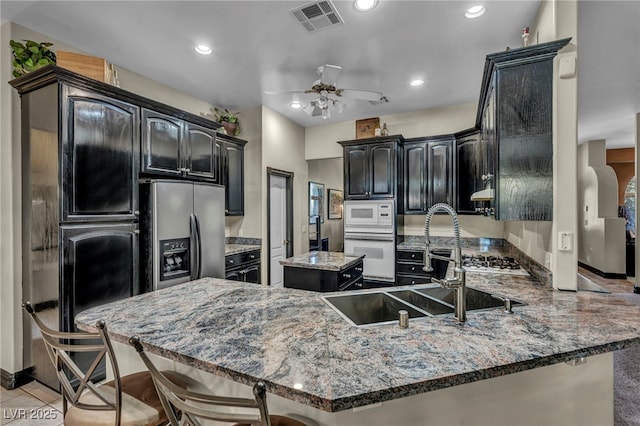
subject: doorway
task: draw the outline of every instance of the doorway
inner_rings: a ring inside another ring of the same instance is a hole
[[[267,200],[267,235],[269,251],[268,274],[268,285],[283,287],[283,268],[279,261],[292,256],[293,250],[293,173],[275,169],[267,168],[267,183],[268,187]]]

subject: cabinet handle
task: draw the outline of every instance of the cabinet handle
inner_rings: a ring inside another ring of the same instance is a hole
[[[412,267],[411,270],[414,271],[415,271],[415,267]]]
[[[140,215],[140,211],[138,210],[136,210],[133,212],[135,216],[139,216]]]
[[[248,256],[251,258],[249,259],[255,259],[255,256],[253,255]]]
[[[361,272],[362,272],[363,269],[359,267],[356,267],[355,270]]]
[[[415,254],[411,254],[411,258],[415,258]]]
[[[351,275],[349,274],[343,274],[343,277],[349,279],[351,278]]]
[[[228,262],[229,264],[233,264],[235,262],[233,260],[229,260]]]
[[[183,170],[187,173],[189,173],[191,170],[192,169],[186,168]]]
[[[229,213],[229,210],[227,209],[225,209],[225,213]]]
[[[413,280],[412,279],[411,284],[415,284],[415,280]]]
[[[140,234],[140,231],[136,229],[135,231],[134,229],[134,234]]]

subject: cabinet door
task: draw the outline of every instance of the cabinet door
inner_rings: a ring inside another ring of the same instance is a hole
[[[471,201],[471,195],[475,192],[483,189],[484,187],[482,180],[483,171],[485,166],[481,148],[479,134],[475,133],[461,138],[456,141],[456,157],[457,161],[456,176],[457,209],[458,213],[475,214],[475,202]]]
[[[244,147],[227,141],[222,144],[222,167],[224,179],[223,185],[225,185],[225,214],[231,216],[240,216],[244,215],[244,183],[243,175],[244,177],[243,163]]]
[[[375,199],[380,198],[390,198],[395,196],[396,174],[396,168],[395,163],[396,159],[395,144],[391,143],[384,143],[377,145],[369,146],[370,189],[369,190],[369,198]]]
[[[196,177],[205,178],[210,181],[217,183],[220,175],[219,169],[219,162],[215,155],[215,131],[187,122],[185,124],[184,151],[186,162],[185,166],[187,175]]]
[[[260,284],[261,278],[261,270],[259,262],[258,264],[248,266],[245,268],[244,281],[246,282]]]
[[[344,179],[345,199],[363,199],[369,197],[369,192],[368,159],[366,146],[353,146],[344,148]]]
[[[102,95],[68,86],[63,86],[62,127],[63,160],[62,162],[63,222],[78,220],[127,220],[134,219],[137,213],[137,182],[139,167],[139,120],[137,107]]]
[[[142,172],[147,173],[180,176],[183,159],[181,153],[182,129],[183,125],[182,121],[170,116],[155,112],[143,108],[142,115]]]
[[[426,213],[426,167],[427,163],[426,148],[426,143],[420,143],[416,144],[407,144],[404,148],[404,214],[422,214]]]
[[[429,208],[437,203],[447,203],[455,208],[453,193],[453,147],[452,140],[447,140],[443,141],[437,141],[429,142],[427,150],[428,154],[428,180],[427,184],[428,200],[427,200]]]

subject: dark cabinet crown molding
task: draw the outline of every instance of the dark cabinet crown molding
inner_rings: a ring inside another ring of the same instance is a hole
[[[130,103],[137,106],[151,109],[209,128],[216,129],[222,126],[221,124],[198,115],[190,113],[168,105],[152,100],[114,86],[84,76],[55,65],[49,65],[15,79],[8,82],[17,90],[20,96],[53,83],[65,83],[82,89],[86,89]]]
[[[479,130],[481,126],[482,115],[493,73],[495,69],[504,67],[521,65],[533,61],[539,61],[543,59],[551,59],[557,55],[557,52],[569,43],[572,38],[565,38],[545,43],[542,43],[530,46],[518,48],[506,51],[494,53],[487,55],[483,74],[476,118],[476,126]]]
[[[242,146],[246,145],[248,142],[245,140],[232,136],[220,133],[219,132],[216,136],[218,140],[219,139],[230,141]]]
[[[402,135],[398,134],[399,135],[392,135],[388,136],[367,138],[351,140],[340,141],[336,142],[342,146],[361,145],[390,142],[397,142],[402,143],[406,140]]]

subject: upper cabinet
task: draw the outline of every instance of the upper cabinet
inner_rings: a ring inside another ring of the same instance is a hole
[[[244,215],[244,147],[247,142],[243,140],[227,135],[218,135],[216,142],[216,155],[220,160],[220,172],[219,183],[225,186],[225,214],[228,216],[240,216]]]
[[[401,194],[402,183],[397,174],[402,170],[402,146],[404,139],[399,135],[394,136],[371,138],[337,142],[343,146],[344,172],[344,193],[345,199],[383,199],[394,198]]]
[[[490,173],[487,168],[488,166],[486,147],[482,145],[479,130],[472,128],[455,134],[456,166],[456,181],[457,189],[456,193],[457,201],[457,212],[460,214],[477,214],[476,202],[470,200],[473,194],[485,188],[485,182],[489,183],[487,177]]]
[[[137,214],[137,179],[139,167],[139,116],[137,107],[90,90],[86,90],[63,84],[61,88],[61,108],[57,116],[62,130],[60,163],[62,180],[62,221],[121,220],[134,219]],[[46,98],[42,91],[39,95],[43,104],[29,115],[32,120],[38,120],[38,114],[47,114],[56,115],[55,103],[58,98],[53,91],[51,100]],[[31,145],[33,150],[39,141],[34,136],[35,141]],[[51,109],[40,111],[45,105],[51,105]],[[36,158],[37,153],[32,151],[32,159]],[[41,163],[33,162],[36,166]]]
[[[191,177],[202,179],[217,183],[220,175],[219,167],[220,163],[216,155],[216,146],[215,142],[216,134],[214,129],[182,120],[173,115],[165,114],[148,109],[142,109],[142,172],[146,174]]]
[[[559,50],[569,42],[569,38],[488,55],[486,59],[478,111],[475,126],[481,130],[481,139],[489,151],[489,163],[494,164],[494,173],[489,173],[490,187],[495,190],[495,195],[489,206],[495,210],[495,218],[499,220],[518,221],[552,221],[553,201],[553,144],[552,137],[553,59]]]
[[[453,135],[438,136],[406,139],[403,150],[404,164],[403,170],[404,190],[403,196],[404,214],[425,214],[430,206],[437,203],[455,204],[454,189],[454,139]]]

